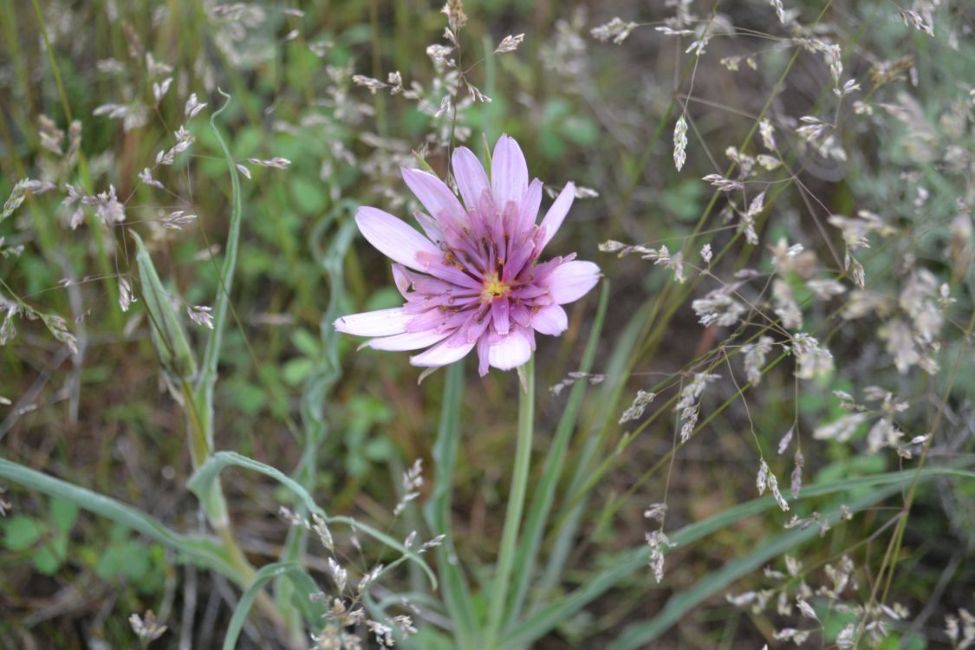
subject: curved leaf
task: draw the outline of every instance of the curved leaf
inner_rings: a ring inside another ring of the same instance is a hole
[[[403,557],[419,565],[426,574],[433,588],[436,589],[437,583],[436,577],[429,565],[416,553],[405,547],[402,543],[388,535],[372,527],[345,516],[330,516],[317,504],[305,488],[295,480],[273,467],[234,452],[222,451],[214,454],[195,472],[188,483],[189,489],[199,496],[207,493],[210,487],[218,478],[221,471],[228,466],[235,466],[255,471],[275,480],[292,492],[309,511],[320,516],[329,524],[344,524],[401,553]]]

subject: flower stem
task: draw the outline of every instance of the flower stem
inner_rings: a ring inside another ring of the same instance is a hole
[[[517,548],[517,539],[523,513],[529,475],[533,427],[534,403],[534,357],[518,370],[522,385],[519,404],[516,456],[503,530],[499,557],[495,578],[493,582],[484,647],[490,650],[496,647],[500,624],[505,608],[509,585]]]

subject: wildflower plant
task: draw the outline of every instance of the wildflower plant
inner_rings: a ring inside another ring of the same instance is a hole
[[[445,2],[442,11],[418,10],[409,3],[168,3],[147,13],[131,3],[68,3],[10,2],[0,7],[0,556],[10,588],[0,598],[0,646],[70,642],[116,646],[514,649],[544,646],[635,648],[671,645],[728,647],[973,645],[973,314],[975,95],[969,79],[971,9],[965,2],[714,2],[513,4]],[[393,263],[378,264],[358,235]]]
[[[599,269],[594,263],[574,260],[574,254],[539,263],[540,253],[556,234],[574,201],[575,185],[569,181],[538,224],[543,185],[537,178],[530,182],[526,161],[518,143],[502,134],[493,150],[490,179],[472,151],[464,146],[453,150],[453,178],[463,200],[463,205],[443,181],[420,169],[403,169],[403,179],[428,211],[415,214],[426,236],[384,211],[369,207],[358,208],[355,219],[361,233],[378,250],[393,260],[394,283],[407,303],[402,307],[344,316],[335,321],[335,328],[344,333],[374,337],[363,345],[378,350],[408,350],[429,347],[409,360],[413,365],[436,368],[455,362],[477,348],[479,375],[486,375],[490,366],[507,371],[526,364],[535,350],[535,332],[551,336],[561,335],[569,324],[563,305],[582,298],[599,280]]]

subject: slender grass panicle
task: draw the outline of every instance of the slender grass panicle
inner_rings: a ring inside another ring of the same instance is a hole
[[[568,328],[567,314],[561,305],[578,300],[595,285],[601,273],[593,262],[575,260],[574,253],[539,263],[539,255],[558,230],[574,201],[575,185],[568,182],[540,223],[536,224],[543,188],[541,180],[530,180],[523,151],[513,138],[502,134],[494,149],[490,178],[472,151],[461,146],[452,155],[453,172],[463,205],[445,183],[432,174],[416,169],[402,169],[403,179],[427,211],[414,214],[426,237],[393,215],[372,207],[360,207],[355,218],[360,231],[375,248],[393,260],[394,281],[406,302],[402,307],[348,315],[334,321],[337,331],[372,338],[364,345],[379,350],[411,350],[428,348],[410,359],[415,366],[440,367],[459,360],[477,347],[480,375],[486,375],[490,366],[507,371],[527,362],[535,348],[535,332],[557,337]]]

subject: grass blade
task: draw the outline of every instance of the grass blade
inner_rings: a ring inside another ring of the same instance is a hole
[[[755,571],[772,559],[820,534],[819,526],[811,526],[787,531],[762,544],[745,556],[729,562],[720,569],[707,575],[689,589],[680,591],[670,598],[662,611],[649,621],[629,625],[615,642],[609,646],[610,650],[631,650],[644,647],[676,623],[689,611],[707,599],[730,586],[733,582]],[[900,485],[883,487],[849,505],[850,512],[857,512],[892,495],[900,489]],[[823,515],[824,524],[831,526],[841,518],[841,510],[838,506]]]
[[[551,511],[558,482],[564,466],[570,440],[575,429],[582,398],[586,392],[587,382],[581,379],[573,385],[552,441],[547,451],[541,477],[529,510],[514,569],[515,589],[508,612],[505,627],[509,628],[517,619],[528,592],[530,580],[536,569],[537,557],[547,519]],[[608,305],[609,283],[603,280],[596,313],[579,370],[584,373],[590,372],[593,364],[604,319]]]
[[[625,388],[628,375],[625,370],[630,362],[633,350],[640,341],[639,335],[653,303],[648,301],[632,318],[614,344],[614,351],[604,372],[607,378],[596,398],[596,403],[600,405],[599,413],[602,421],[597,424],[597,429],[604,432],[614,414],[611,407],[618,402],[620,395]],[[573,546],[576,533],[586,505],[586,499],[580,499],[561,504],[556,520],[558,532],[536,592],[537,596],[543,597],[554,589],[558,583],[569,554]],[[568,495],[575,495],[588,482],[592,469],[598,462],[597,452],[601,444],[602,436],[589,436],[585,441],[567,491]],[[538,603],[536,599],[530,609],[535,609]]]
[[[146,310],[150,319],[152,340],[163,369],[175,378],[181,380],[188,380],[197,374],[196,362],[185,330],[178,313],[173,307],[173,303],[158,274],[141,238],[133,229],[129,231],[136,245],[136,262],[139,272],[141,290]]]
[[[463,361],[447,366],[442,407],[437,439],[433,449],[435,468],[433,493],[425,508],[425,514],[428,525],[434,534],[445,534],[444,542],[436,551],[438,569],[440,575],[444,602],[455,626],[454,637],[459,647],[468,649],[478,636],[478,626],[468,583],[456,559],[456,551],[450,523],[452,486],[460,436],[460,411],[464,386]]]
[[[232,188],[232,208],[223,264],[219,277],[219,286],[214,308],[213,328],[208,339],[204,354],[201,371],[196,388],[198,395],[203,398],[200,403],[208,434],[212,440],[213,392],[217,377],[217,368],[222,340],[226,324],[230,295],[237,258],[239,239],[242,217],[241,192],[237,168],[228,148],[215,123],[216,118],[226,110],[232,100],[228,94],[219,91],[226,99],[224,105],[211,116],[210,126],[223,152],[231,178]]]
[[[0,459],[0,478],[47,495],[67,500],[88,511],[140,533],[177,551],[194,563],[214,570],[241,584],[244,582],[230,563],[224,551],[215,539],[185,535],[173,531],[149,515],[133,507],[111,498],[5,459]]]
[[[330,516],[316,503],[304,486],[274,467],[265,464],[234,452],[223,451],[216,453],[194,473],[187,486],[197,495],[205,494],[224,468],[234,466],[255,471],[275,480],[293,493],[307,510],[320,516],[329,523],[347,525],[357,531],[361,532],[388,547],[398,552],[405,558],[417,564],[426,574],[434,589],[437,585],[437,579],[431,568],[419,555],[408,549],[399,541],[372,527],[345,516]]]
[[[505,647],[524,647],[545,635],[561,623],[601,596],[607,591],[639,571],[645,570],[649,553],[645,546],[621,553],[609,563],[610,567],[597,573],[571,594],[536,611],[505,638]],[[913,470],[883,474],[828,484],[804,487],[800,499],[806,499],[841,492],[890,486],[892,491],[902,488],[917,476],[919,480],[952,476],[973,479],[975,472],[951,468],[930,468],[919,471]],[[770,497],[763,497],[739,505],[701,521],[685,526],[670,537],[676,545],[686,546],[747,517],[759,514],[775,507],[775,501]]]
[[[252,607],[266,584],[278,577],[286,576],[291,581],[295,591],[294,604],[301,609],[306,620],[311,625],[320,625],[324,609],[312,602],[309,596],[320,591],[312,579],[299,564],[290,562],[279,562],[266,565],[257,572],[252,583],[243,593],[234,611],[222,646],[224,650],[232,650],[237,647],[238,639]]]

